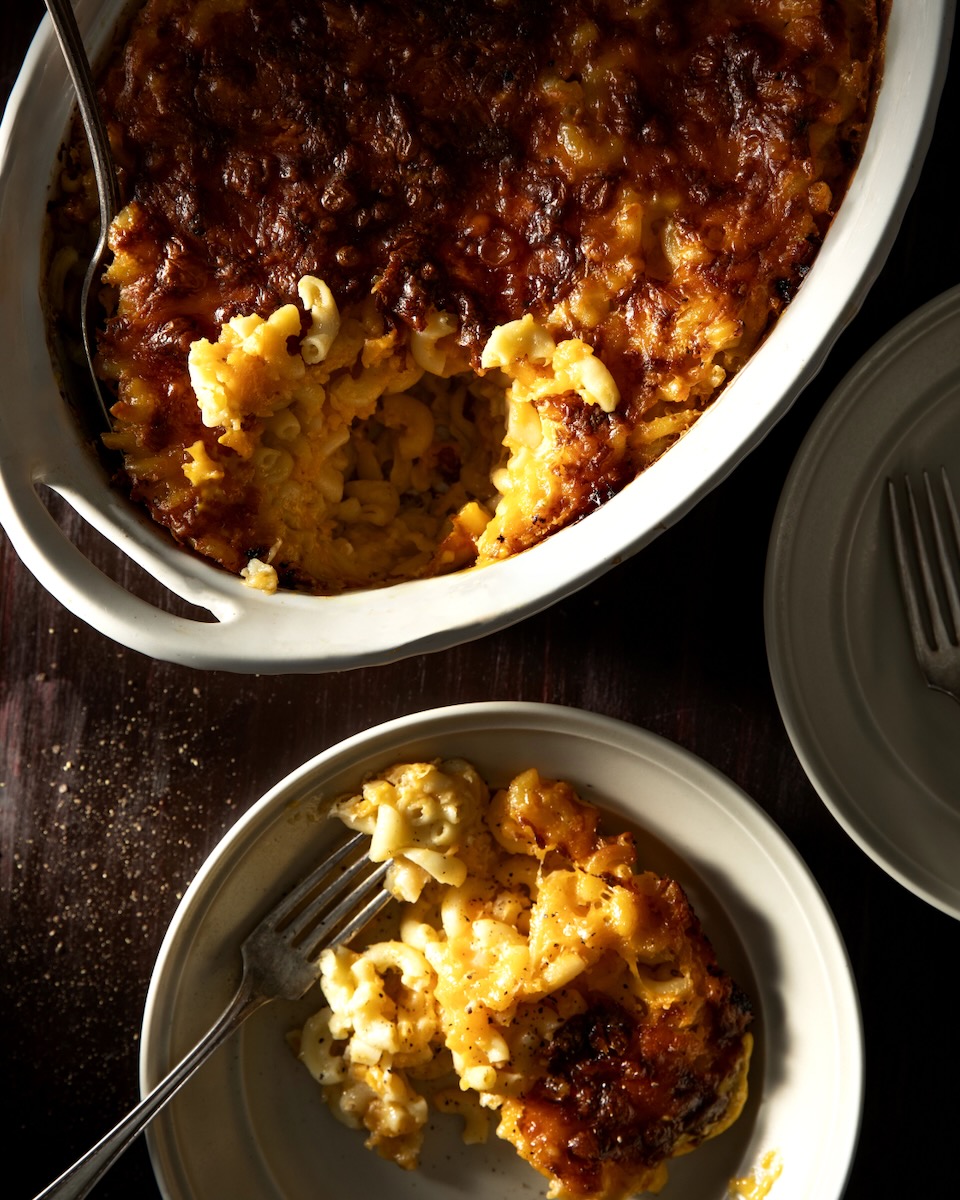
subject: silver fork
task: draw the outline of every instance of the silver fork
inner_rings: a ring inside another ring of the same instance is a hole
[[[922,472],[937,570],[933,565],[929,539],[924,532],[917,503],[909,478],[905,477],[904,486],[909,514],[909,537],[905,530],[894,484],[887,480],[895,547],[903,596],[917,660],[928,686],[960,701],[960,560],[960,518],[946,471],[941,467],[942,503],[938,507],[928,472]],[[945,533],[940,507],[946,511],[951,537]]]
[[[211,1029],[183,1060],[108,1134],[34,1200],[78,1200],[86,1194],[154,1116],[204,1061],[254,1012],[272,999],[296,1000],[302,997],[319,976],[318,957],[323,948],[349,940],[392,899],[381,887],[389,864],[372,865],[362,848],[368,837],[359,833],[330,854],[311,875],[289,893],[248,936],[241,946],[242,978],[234,998]]]

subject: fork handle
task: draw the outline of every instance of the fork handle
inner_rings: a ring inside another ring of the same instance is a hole
[[[143,1100],[90,1150],[36,1197],[35,1200],[79,1200],[84,1197],[135,1138],[203,1062],[255,1011],[265,1003],[267,998],[241,986],[234,998],[211,1029]]]

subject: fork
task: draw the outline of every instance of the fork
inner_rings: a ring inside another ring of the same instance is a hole
[[[946,471],[941,467],[942,503],[949,520],[953,549],[949,545],[928,473],[922,473],[937,568],[934,572],[928,538],[924,533],[916,500],[908,476],[903,480],[909,513],[909,538],[904,528],[894,484],[888,479],[888,490],[896,555],[905,605],[916,657],[928,686],[960,701],[960,586],[958,582],[960,546],[960,518]],[[908,540],[912,542],[913,556],[908,551]],[[911,558],[915,559],[916,569],[911,564]]]
[[[242,979],[233,999],[209,1031],[168,1075],[108,1134],[34,1200],[78,1200],[86,1194],[155,1115],[204,1061],[255,1011],[273,999],[295,1000],[302,997],[319,976],[318,957],[323,948],[348,941],[393,898],[382,887],[389,863],[371,864],[365,853],[355,856],[368,837],[360,832],[324,859],[317,869],[285,897],[246,938],[241,947]]]

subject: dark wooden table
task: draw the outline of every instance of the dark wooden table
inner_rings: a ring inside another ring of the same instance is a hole
[[[163,933],[186,886],[221,835],[274,782],[314,753],[373,723],[437,704],[490,699],[550,701],[608,713],[673,739],[727,774],[771,814],[810,865],[837,917],[854,965],[865,1022],[868,1081],[863,1130],[846,1200],[869,1200],[909,1191],[935,1198],[956,1195],[956,1126],[960,1111],[960,1029],[952,980],[960,945],[960,924],[916,898],[877,867],[843,832],[811,787],[786,736],[771,687],[763,639],[762,582],[769,532],[785,475],[809,424],[843,374],[883,332],[922,303],[960,281],[960,245],[956,236],[955,169],[960,64],[954,64],[925,170],[897,243],[878,282],[818,378],[758,450],[682,522],[629,562],[541,616],[461,648],[384,667],[319,677],[241,677],[168,666],[119,647],[73,617],[37,585],[0,534],[0,1146],[0,1195],[27,1200],[108,1128],[137,1098],[138,1033],[148,980]],[[5,13],[0,80],[4,99],[43,11],[41,0],[27,0]],[[125,1200],[159,1195],[141,1138],[95,1193]],[[113,552],[79,529],[81,543],[109,564]]]

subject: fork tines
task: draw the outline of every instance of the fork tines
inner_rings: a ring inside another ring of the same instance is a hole
[[[325,858],[316,871],[293,890],[271,915],[270,924],[291,945],[300,947],[307,956],[325,946],[346,942],[389,902],[391,896],[382,886],[389,866],[388,862],[372,864],[365,853],[370,841],[367,835],[358,833]]]
[[[921,666],[927,670],[945,655],[956,655],[960,650],[960,591],[957,580],[960,575],[960,518],[946,471],[940,468],[943,501],[938,506],[927,471],[922,472],[930,534],[925,532],[923,519],[909,479],[905,476],[904,485],[909,513],[909,533],[904,527],[893,481],[887,481],[896,553],[903,594],[916,653]],[[945,509],[949,530],[948,534],[940,509]]]

